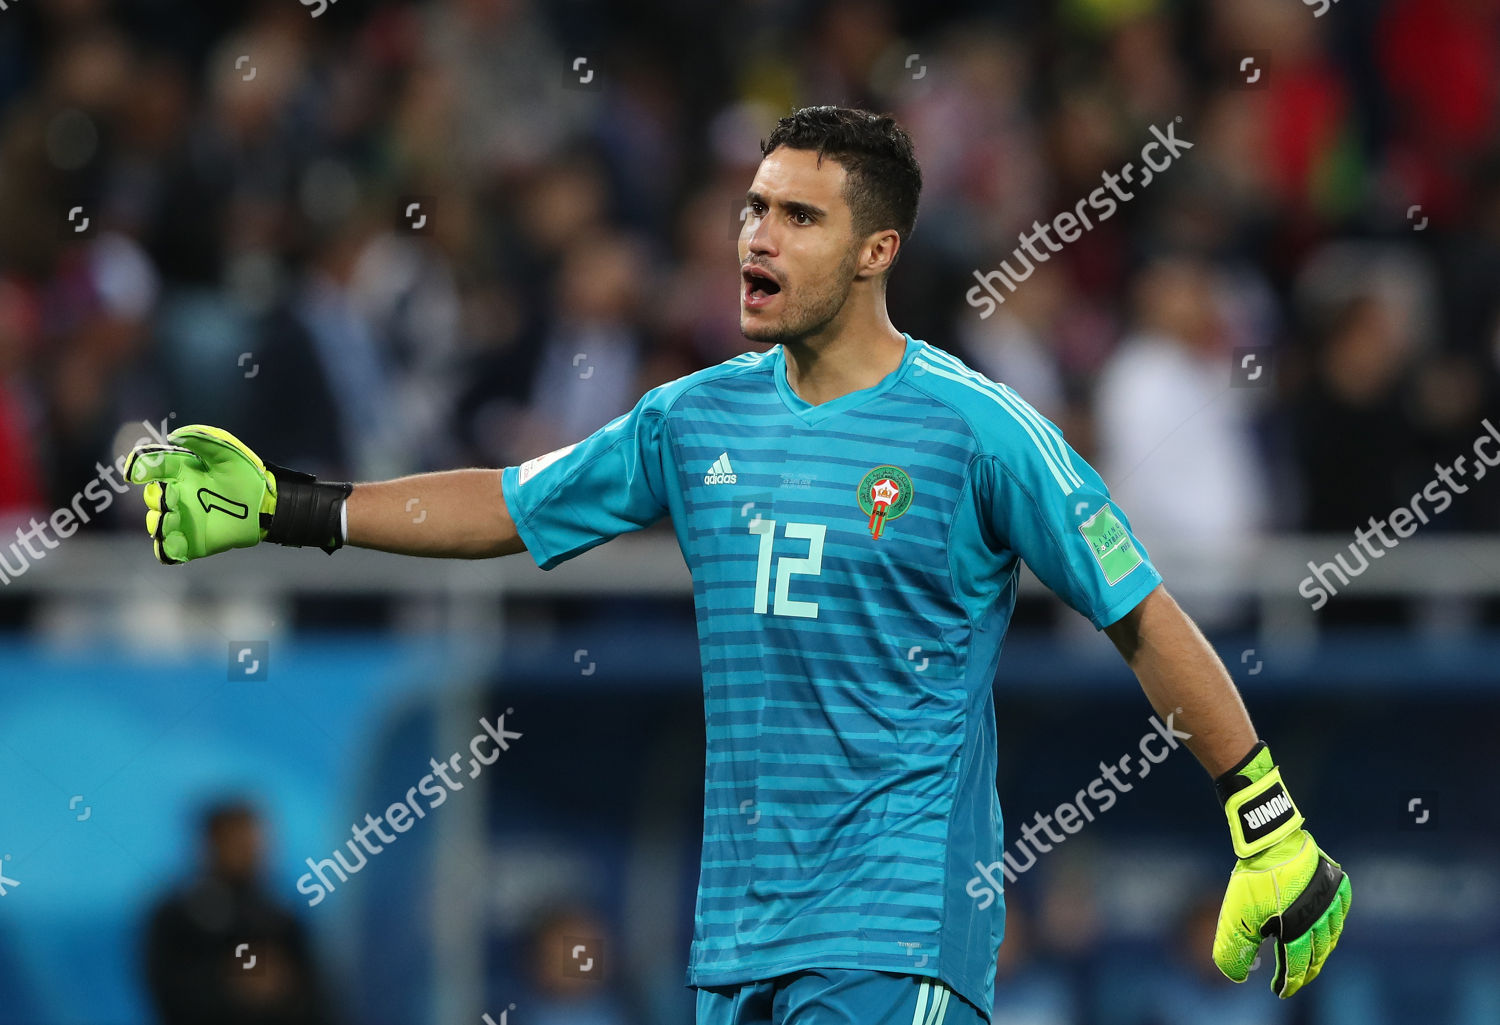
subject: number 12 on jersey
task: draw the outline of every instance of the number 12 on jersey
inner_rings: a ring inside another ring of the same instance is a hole
[[[790,522],[785,524],[784,532],[787,539],[806,539],[809,543],[806,556],[783,555],[777,559],[773,614],[804,618],[817,618],[819,604],[814,601],[800,601],[787,597],[793,575],[816,575],[820,574],[826,528],[824,524]],[[776,521],[757,518],[748,525],[749,532],[760,536],[753,612],[767,614],[770,591],[771,568]]]

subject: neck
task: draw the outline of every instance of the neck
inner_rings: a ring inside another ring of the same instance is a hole
[[[875,322],[857,326],[845,325],[833,331],[782,343],[786,357],[787,381],[795,394],[812,405],[819,405],[850,393],[874,386],[900,366],[905,353],[905,338],[883,313]]]

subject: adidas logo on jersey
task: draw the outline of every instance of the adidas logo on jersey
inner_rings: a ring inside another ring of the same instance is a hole
[[[737,475],[732,469],[727,452],[724,452],[715,460],[704,477],[704,483],[708,485],[727,484],[737,484]]]

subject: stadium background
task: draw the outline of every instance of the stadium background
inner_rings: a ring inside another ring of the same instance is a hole
[[[133,1025],[153,1020],[143,979],[143,924],[154,902],[195,870],[200,809],[226,795],[253,800],[267,825],[266,887],[307,926],[338,1022],[688,1023],[692,1001],[683,986],[701,820],[702,717],[687,575],[665,530],[620,540],[544,577],[525,561],[431,564],[358,552],[243,551],[168,572],[153,563],[134,492],[19,571],[10,532],[66,506],[150,424],[208,422],[229,428],[270,459],[342,480],[519,461],[591,432],[652,385],[739,353],[733,237],[762,136],[792,106],[833,101],[893,111],[912,132],[927,181],[918,226],[891,284],[895,323],[1019,389],[1099,467],[1183,601],[1209,628],[1321,841],[1355,879],[1353,918],[1328,971],[1295,1002],[1216,983],[1205,929],[1231,862],[1222,820],[1203,772],[1181,751],[1009,887],[1013,936],[1002,952],[997,1021],[1038,1025],[1500,1022],[1500,817],[1492,767],[1500,694],[1500,487],[1471,479],[1447,509],[1313,610],[1298,582],[1349,546],[1354,530],[1408,502],[1500,412],[1500,9],[1488,0],[945,3],[434,0],[184,4],[175,0],[11,0],[0,12],[0,551],[10,560],[0,596],[0,878],[0,1025]],[[1023,597],[998,680],[1002,802],[1011,828],[1067,799],[1150,732],[1146,701],[1105,640],[1033,586]],[[475,733],[481,714],[524,734],[494,765],[313,908],[296,879]],[[1174,120],[1192,147],[1115,215],[1047,261],[989,318],[963,298],[1033,224],[1071,207]]]

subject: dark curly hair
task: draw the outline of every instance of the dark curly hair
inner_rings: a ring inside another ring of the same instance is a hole
[[[804,107],[779,120],[770,135],[760,146],[764,157],[780,147],[818,152],[820,164],[824,157],[836,159],[846,172],[844,199],[850,208],[856,237],[886,228],[896,229],[903,244],[910,239],[916,220],[922,180],[910,137],[892,116],[837,106]]]

